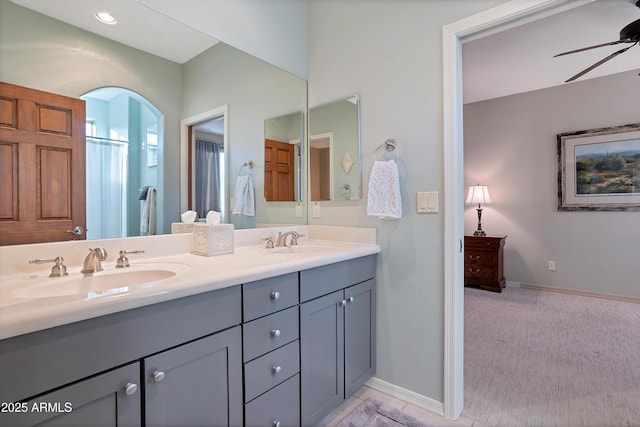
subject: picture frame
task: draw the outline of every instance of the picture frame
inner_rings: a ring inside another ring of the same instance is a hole
[[[557,139],[558,211],[640,211],[640,123],[558,134]]]

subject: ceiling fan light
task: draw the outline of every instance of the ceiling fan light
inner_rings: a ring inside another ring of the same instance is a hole
[[[108,12],[102,11],[101,12],[97,12],[95,15],[96,19],[101,22],[108,25],[114,25],[117,23],[117,19],[112,15]]]

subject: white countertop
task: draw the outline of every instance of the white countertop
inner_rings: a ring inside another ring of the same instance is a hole
[[[363,234],[358,230],[372,230],[338,227],[305,226],[296,228],[306,232],[308,236],[300,240],[300,246],[295,253],[284,253],[255,244],[245,244],[257,241],[256,236],[268,235],[279,229],[236,230],[236,245],[234,253],[205,257],[185,252],[158,255],[149,249],[150,256],[129,256],[131,267],[124,269],[115,269],[115,260],[103,262],[104,271],[94,274],[99,275],[154,269],[168,269],[176,271],[177,275],[141,286],[116,288],[103,293],[97,292],[69,295],[15,299],[16,284],[26,281],[46,279],[45,284],[55,286],[57,280],[63,281],[70,277],[82,277],[80,265],[67,264],[69,276],[65,278],[47,278],[50,265],[39,265],[37,270],[23,266],[25,260],[21,260],[21,269],[2,269],[14,273],[0,276],[0,340],[11,337],[104,315],[210,291],[284,274],[378,253],[381,249],[375,242],[375,230],[363,233],[367,238],[360,238]],[[184,243],[186,236],[157,236],[159,242],[165,245],[172,242]],[[154,243],[153,237],[137,241],[137,245]],[[3,266],[7,266],[7,252],[1,253]],[[95,242],[83,242],[84,247],[98,246]],[[184,249],[184,245],[176,244],[176,250]],[[58,244],[55,249],[57,254],[63,247]],[[117,244],[122,246],[124,240],[120,238]],[[166,246],[162,252],[172,252]],[[41,257],[40,253],[34,253],[32,257]],[[319,239],[335,237],[339,240]],[[343,240],[355,236],[351,241]]]

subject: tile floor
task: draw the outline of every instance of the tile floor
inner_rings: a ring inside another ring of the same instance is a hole
[[[461,417],[457,420],[451,420],[440,416],[430,411],[421,408],[366,386],[362,386],[356,393],[328,415],[318,424],[318,427],[337,427],[343,418],[347,415],[361,403],[367,399],[372,398],[390,405],[403,411],[424,423],[436,427],[487,427],[469,418]]]

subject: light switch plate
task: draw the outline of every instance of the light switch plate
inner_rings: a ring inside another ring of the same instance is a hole
[[[434,192],[417,192],[417,213],[438,213],[438,191]]]
[[[312,210],[312,214],[313,218],[320,218],[321,216],[321,207],[319,202],[313,202]]]

